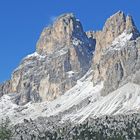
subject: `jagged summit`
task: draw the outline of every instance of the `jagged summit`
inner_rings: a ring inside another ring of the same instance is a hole
[[[103,38],[106,40],[104,40],[105,42],[104,47],[108,47],[108,43],[109,44],[118,36],[126,30],[126,18],[125,14],[121,11],[120,11],[116,13],[106,20],[105,24],[102,31]]]
[[[136,33],[140,32],[138,31],[133,19],[131,15],[125,15],[125,13],[121,11],[118,11],[118,12],[111,16],[107,19],[103,28],[103,31],[107,32],[105,31],[109,30],[112,31],[115,35],[119,35],[120,34],[124,31],[127,30],[125,31],[129,33],[131,32],[135,33],[138,32]]]
[[[140,36],[140,33],[137,28],[132,17],[133,16],[127,15],[126,20],[126,30],[128,34],[132,33],[133,35],[133,39],[138,38],[136,37]]]
[[[119,11],[106,20],[105,24],[102,31],[103,37],[105,38],[105,42],[104,46],[106,45],[107,48],[109,43],[110,44],[113,40],[124,32],[127,34],[131,34],[131,33],[133,34],[133,38],[135,38],[139,36],[139,31],[137,29],[137,27],[136,27],[134,22],[132,16],[128,15],[125,15],[125,13],[121,11]]]
[[[96,54],[94,58],[94,59],[97,63],[99,61],[102,54],[103,50],[108,49],[111,45],[112,42],[119,36],[124,33],[124,34],[128,35],[132,34],[131,39],[135,39],[140,36],[140,34],[133,20],[133,18],[129,15],[126,16],[123,11],[118,11],[107,19],[102,30],[101,31],[97,31],[95,35],[96,37],[96,48],[95,52]]]
[[[76,17],[74,13],[65,13],[63,14],[62,14],[56,18],[55,22],[59,22],[61,20],[67,20],[65,19],[69,20],[72,19],[76,20]]]
[[[110,18],[120,15],[125,16],[125,14],[122,10],[118,10],[118,11],[114,13],[114,14],[109,17]]]
[[[126,18],[124,13],[121,11],[119,11],[107,19],[103,28],[103,32],[110,32],[111,35],[112,33],[112,37],[115,37],[123,32],[125,29]]]
[[[100,81],[104,81],[104,87],[103,91],[104,95],[105,95],[115,90],[120,86],[121,86],[129,81],[133,81],[132,78],[133,73],[136,71],[136,66],[138,71],[139,67],[140,69],[139,62],[139,57],[138,59],[139,53],[138,48],[137,48],[139,44],[138,38],[140,35],[138,30],[137,29],[131,16],[127,16],[121,11],[119,11],[109,18],[107,20],[104,25],[103,30],[96,33],[96,46],[94,58],[93,62],[94,64],[93,77],[93,81],[94,83],[98,83]]]
[[[66,47],[66,46],[69,47],[73,45],[73,41],[78,43],[77,39],[78,41],[79,39],[79,44],[84,41],[82,40],[87,40],[87,37],[79,20],[78,21],[74,15],[75,14],[70,13],[68,14],[64,14],[60,16],[54,21],[53,25],[44,29],[42,33],[38,42],[37,43],[37,52],[40,54],[50,54],[58,50],[59,49]],[[85,44],[86,47],[88,43],[89,43],[88,41],[87,44]]]
[[[91,66],[92,62],[93,51],[95,47],[94,39],[89,39],[85,32],[84,32],[81,24],[79,20],[72,14],[65,14],[58,17],[51,26],[45,28],[41,34],[36,47],[36,52],[24,58],[19,66],[13,73],[10,81],[6,84],[0,86],[0,95],[8,93],[16,93],[18,100],[16,98],[16,104],[25,104],[30,101],[36,101],[34,102],[42,101],[46,101],[53,100],[64,93],[75,85],[78,79],[82,77],[88,71]]]
[[[137,29],[131,16],[126,16],[121,10],[109,18],[108,18],[105,24],[102,31],[96,32],[89,31],[85,33],[82,26],[80,21],[76,18],[74,14],[68,13],[61,15],[57,18],[51,26],[45,27],[37,43],[36,49],[35,53],[28,56],[23,59],[19,67],[14,71],[10,80],[4,84],[0,85],[0,95],[8,93],[18,93],[19,97],[18,103],[24,104],[29,101],[52,100],[58,96],[64,93],[75,85],[77,80],[83,76],[89,69],[93,65],[94,69],[93,82],[98,83],[97,81],[106,81],[106,78],[109,82],[107,73],[109,73],[109,69],[115,69],[110,66],[115,67],[115,62],[118,69],[121,69],[116,71],[124,71],[122,77],[122,72],[119,73],[121,79],[125,75],[122,62],[118,62],[118,60],[124,62],[124,60],[120,60],[120,51],[117,56],[115,52],[112,52],[113,56],[108,55],[107,57],[105,54],[106,50],[109,50],[109,48],[115,48],[116,45],[121,51],[121,46],[125,45],[131,40],[133,41],[139,34]],[[96,48],[94,53],[93,64],[92,63],[92,54],[96,44]],[[124,59],[126,55],[129,55],[126,50],[123,54]],[[134,59],[136,56],[134,53],[133,55]],[[134,49],[136,54],[137,54],[136,49]],[[115,56],[117,61],[114,60]],[[108,60],[108,56],[111,58]]]
[[[72,14],[64,14],[57,18],[52,25],[44,29],[37,43],[37,47],[36,52],[24,58],[18,68],[13,73],[10,80],[0,86],[0,96],[3,96],[0,105],[10,104],[4,108],[11,118],[16,118],[16,122],[20,118],[18,114],[14,116],[11,112],[21,113],[21,119],[32,117],[33,118],[43,115],[46,117],[51,116],[56,116],[61,119],[59,120],[66,121],[67,119],[75,121],[80,120],[81,123],[90,116],[97,116],[127,112],[132,111],[136,112],[135,107],[139,108],[140,101],[138,100],[140,96],[139,94],[140,88],[140,40],[139,33],[131,16],[127,16],[122,12],[120,11],[108,18],[102,31],[95,32],[91,31],[85,33],[79,20]],[[44,102],[36,104],[36,102],[40,102],[44,100]],[[96,44],[95,53],[93,51]],[[136,103],[134,107],[133,104],[136,100]],[[22,117],[22,113],[26,115]],[[31,116],[28,116],[30,111]],[[9,96],[4,94],[9,94]],[[18,105],[23,105],[22,107]]]

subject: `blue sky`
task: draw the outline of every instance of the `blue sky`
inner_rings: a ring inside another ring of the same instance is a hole
[[[140,0],[0,0],[0,82],[4,81],[10,78],[12,72],[18,65],[23,57],[35,51],[36,43],[43,28],[44,27],[51,23],[54,18],[59,15],[63,13],[73,12],[79,18],[83,25],[85,31],[90,30],[98,30],[102,28],[106,19],[113,14],[119,10],[121,10],[128,14],[132,15],[137,26],[140,30]]]

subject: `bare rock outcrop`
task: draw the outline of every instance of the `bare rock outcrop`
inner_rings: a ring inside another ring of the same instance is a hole
[[[57,18],[55,22],[51,26],[44,28],[44,29],[37,43],[36,52],[24,58],[19,66],[13,73],[9,85],[8,92],[3,91],[5,90],[0,90],[1,95],[8,93],[16,93],[17,98],[16,100],[17,104],[24,104],[30,101],[35,101],[33,102],[42,101],[46,101],[53,100],[74,86],[79,78],[81,78],[89,69],[91,64],[92,58],[92,53],[95,47],[95,43],[93,43],[93,39],[89,39],[84,31],[80,22],[73,14],[64,14]],[[7,85],[3,85],[4,88]]]
[[[36,52],[24,58],[18,68],[14,70],[10,80],[7,82],[0,85],[0,97],[4,94],[11,93],[15,93],[16,97],[15,103],[19,104],[25,104],[30,101],[48,101],[53,100],[64,93],[75,85],[76,85],[78,79],[79,79],[93,66],[93,85],[95,85],[102,81],[104,82],[104,88],[102,92],[102,96],[107,94],[128,82],[132,82],[140,84],[139,76],[140,72],[140,34],[135,25],[133,20],[131,16],[127,16],[122,12],[120,11],[107,19],[103,28],[102,31],[93,32],[93,31],[84,32],[83,28],[79,20],[72,14],[64,14],[57,18],[55,22],[51,25],[45,28],[41,34],[36,46]]]
[[[131,16],[125,16],[124,12],[119,11],[108,19],[107,20],[104,27],[102,31],[100,31],[96,32],[96,45],[95,54],[93,60],[94,69],[93,80],[94,84],[96,84],[101,81],[104,81],[104,84],[103,95],[105,95],[112,91],[116,89],[127,81],[128,81],[128,77],[136,72],[140,67],[138,66],[136,70],[136,68],[137,62],[138,64],[139,51],[139,47],[137,39],[139,36],[139,32],[136,27]],[[133,78],[129,78],[129,80],[131,79]]]

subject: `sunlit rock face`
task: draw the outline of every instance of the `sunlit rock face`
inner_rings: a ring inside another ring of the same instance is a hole
[[[139,40],[138,42],[139,33],[135,25],[131,16],[125,16],[124,12],[119,11],[108,19],[107,20],[104,26],[102,31],[100,31],[96,32],[96,45],[95,54],[93,60],[94,69],[93,72],[93,83],[96,84],[101,81],[104,81],[104,84],[103,95],[105,95],[112,91],[116,89],[121,85],[122,85],[128,81],[128,79],[133,79],[128,77],[136,72],[135,71],[140,68],[140,66],[138,66],[139,58]]]
[[[89,69],[91,64],[92,58],[92,54],[95,47],[95,44],[93,40],[88,38],[86,34],[83,30],[82,26],[79,20],[72,14],[64,14],[57,18],[55,22],[51,26],[44,28],[44,29],[37,43],[36,52],[24,58],[19,66],[13,73],[7,91],[1,89],[1,95],[8,93],[15,93],[17,97],[15,101],[19,104],[24,104],[30,101],[35,101],[33,102],[42,101],[53,100],[62,94],[63,94],[69,89],[75,85],[78,79],[82,77]],[[4,88],[7,85],[3,85]]]
[[[37,52],[40,54],[51,54],[59,49],[60,49],[67,46],[67,48],[69,48],[74,45],[83,44],[85,44],[87,48],[89,42],[87,39],[86,35],[83,30],[83,28],[79,20],[72,14],[64,14],[57,18],[55,22],[54,22],[52,26],[44,28],[44,29],[42,33],[38,42],[37,43]]]
[[[37,43],[37,53],[41,55],[51,55],[59,52],[60,50],[60,54],[64,50],[68,51],[70,58],[69,56],[71,67],[78,71],[82,68],[80,67],[85,67],[86,70],[87,68],[88,70],[90,61],[91,53],[93,50],[95,46],[96,45],[92,43],[92,40],[89,40],[86,34],[83,30],[83,28],[79,20],[75,18],[76,17],[72,14],[65,14],[58,17],[58,18],[54,23],[52,26],[45,28],[44,29]]]
[[[83,28],[80,22],[74,15],[70,13],[61,15],[55,20],[53,24],[49,26],[44,28],[38,41],[36,46],[36,50],[34,54],[29,55],[22,60],[18,68],[12,73],[11,80],[0,85],[0,96],[4,95],[2,94],[12,93],[16,96],[15,101],[18,104],[25,104],[30,101],[38,102],[39,101],[48,101],[56,99],[59,96],[63,94],[77,84],[77,80],[84,76],[89,69],[93,69],[93,86],[101,82],[102,81],[104,83],[104,87],[102,91],[102,95],[105,95],[115,90],[119,87],[123,85],[128,82],[140,83],[139,76],[140,62],[139,64],[140,43],[139,32],[137,29],[131,16],[127,16],[122,12],[120,11],[107,19],[103,28],[101,31],[92,31],[84,32]]]
[[[0,120],[2,120],[8,116],[12,121],[12,123],[18,124],[19,123],[24,126],[21,122],[28,122],[34,120],[38,125],[40,121],[43,123],[47,121],[46,125],[49,130],[53,130],[57,124],[62,127],[62,122],[66,124],[70,122],[74,124],[83,123],[93,117],[93,119],[107,115],[108,116],[127,114],[132,114],[132,119],[134,114],[135,113],[139,113],[140,109],[140,36],[138,31],[131,16],[126,16],[123,12],[119,11],[108,19],[106,21],[102,31],[90,31],[84,32],[81,24],[78,19],[77,20],[73,14],[65,14],[57,18],[55,22],[51,26],[44,28],[44,29],[36,45],[36,51],[32,54],[25,57],[17,68],[13,72],[10,80],[0,85],[0,115]],[[33,131],[32,127],[28,127]],[[44,124],[43,127],[44,132]]]

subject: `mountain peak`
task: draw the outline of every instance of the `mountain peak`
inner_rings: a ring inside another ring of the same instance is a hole
[[[139,35],[139,31],[137,29],[137,27],[136,27],[133,19],[132,16],[128,15],[127,16],[123,13],[125,12],[119,11],[113,15],[110,18],[109,17],[105,23],[105,26],[103,28],[103,32],[107,33],[108,31],[110,35],[110,36],[114,38],[113,39],[118,36],[125,31],[128,34],[133,33],[133,34],[135,38]]]
[[[37,52],[40,54],[49,54],[54,52],[59,49],[61,48],[59,47],[64,48],[66,46],[70,46],[73,38],[79,38],[83,37],[84,39],[85,34],[83,30],[82,26],[79,20],[71,13],[67,13],[60,16],[56,19],[52,26],[48,27],[46,27],[43,31],[37,44]]]
[[[65,14],[58,17],[51,26],[44,28],[42,33],[37,44],[37,48],[36,52],[24,58],[19,67],[13,72],[10,83],[10,88],[8,93],[18,93],[21,95],[18,100],[17,104],[25,104],[31,100],[34,101],[46,101],[55,99],[57,96],[61,95],[71,88],[76,84],[77,80],[81,78],[89,69],[91,65],[93,48],[96,46],[93,39],[89,39],[84,31],[80,22],[74,15],[70,13],[71,14]],[[0,87],[0,93],[1,91],[3,96],[3,88],[5,94],[5,89],[6,85]]]
[[[108,21],[114,20],[115,20],[115,19],[119,21],[121,19],[123,19],[125,22],[125,13],[124,12],[119,10],[119,11],[112,15],[107,19],[107,21],[110,20]]]
[[[35,126],[41,126],[45,119],[46,125],[54,123],[54,127],[58,128],[62,122],[69,125],[69,122],[78,123],[86,122],[86,119],[89,120],[99,117],[107,115],[115,115],[120,113],[125,114],[135,112],[139,112],[140,108],[140,37],[138,37],[139,33],[131,16],[127,16],[121,11],[119,11],[109,18],[108,18],[102,31],[95,32],[93,31],[84,32],[80,21],[71,13],[64,14],[58,17],[51,26],[44,28],[44,29],[37,44],[37,51],[34,53],[25,57],[11,75],[11,79],[0,86],[0,114],[3,113],[3,115],[0,115],[0,120],[8,116],[11,120],[12,124],[17,123],[21,123],[22,120],[30,119],[37,119],[33,122],[40,124]],[[31,126],[31,132],[35,128],[32,120],[31,123],[24,124]],[[25,133],[20,133],[24,135],[23,139],[27,139]],[[95,52],[92,51],[96,44]],[[34,104],[41,101],[44,101],[42,103]],[[54,131],[50,125],[50,130]],[[44,128],[39,128],[39,130],[44,130]],[[25,130],[24,127],[21,128]]]
[[[118,12],[111,16],[107,19],[103,28],[103,30],[96,33],[96,51],[95,53],[97,54],[94,58],[96,62],[99,61],[101,53],[102,53],[102,50],[108,49],[109,46],[110,48],[111,43],[119,36],[124,33],[128,34],[128,35],[132,33],[132,39],[135,39],[140,35],[138,30],[137,29],[131,16],[126,16],[123,11],[118,11]]]
[[[132,17],[133,16],[127,15],[126,20],[126,30],[128,34],[133,33],[133,37],[135,38],[139,36],[140,35],[138,30],[136,26]]]
[[[107,20],[105,23],[104,27],[103,28],[103,32],[110,32],[111,36],[114,37],[115,37],[122,33],[125,29],[126,18],[124,13],[121,11],[119,11],[113,15],[109,18]]]
[[[95,83],[99,81],[105,81],[104,86],[105,88],[103,92],[109,93],[112,90],[114,90],[118,88],[118,86],[122,84],[123,79],[127,79],[127,78],[134,69],[135,65],[134,66],[132,62],[137,61],[137,49],[135,45],[136,40],[139,36],[140,35],[131,16],[126,16],[122,11],[118,11],[118,12],[109,18],[108,18],[102,31],[96,33],[96,46],[94,58],[94,83]],[[127,68],[127,65],[131,65],[131,67]]]
[[[122,11],[120,10],[116,12],[116,13],[109,17],[111,18],[112,17],[116,17],[121,16],[125,17],[125,13]]]
[[[72,13],[66,13],[64,14],[63,14],[57,17],[53,24],[53,27],[57,26],[57,24],[62,24],[62,22],[64,26],[69,26],[71,24],[75,24],[76,20],[76,18],[74,14]]]
[[[63,19],[70,19],[74,18],[75,19],[76,18],[74,14],[75,13],[65,13],[57,17],[56,21]]]

